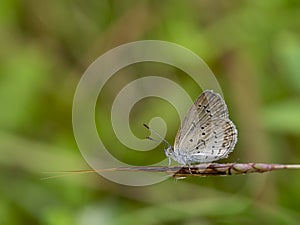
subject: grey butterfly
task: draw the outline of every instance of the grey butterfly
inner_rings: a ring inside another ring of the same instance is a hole
[[[185,165],[189,165],[197,163],[211,162],[228,157],[229,153],[232,152],[237,141],[237,131],[235,126],[228,116],[228,110],[225,102],[219,94],[207,89],[199,96],[187,112],[175,138],[174,146],[172,146],[166,141],[161,139],[169,145],[165,150],[165,153],[171,163],[171,158],[179,163]],[[160,135],[155,132],[158,136]],[[148,129],[151,129],[147,126]]]

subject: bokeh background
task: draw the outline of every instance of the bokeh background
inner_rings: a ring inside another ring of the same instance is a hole
[[[72,170],[89,168],[78,150],[72,131],[72,102],[77,84],[86,68],[99,56],[110,49],[124,43],[138,40],[155,39],[169,41],[185,46],[203,58],[215,74],[221,86],[230,111],[230,116],[237,126],[239,133],[239,140],[234,152],[224,162],[300,163],[300,3],[295,0],[253,1],[212,1],[208,0],[190,1],[77,1],[2,0],[0,4],[0,144],[0,224],[92,225],[101,224],[176,224],[300,224],[300,171],[277,171],[272,173],[225,177],[192,178],[176,181],[170,179],[155,185],[143,187],[134,187],[119,185],[94,174],[79,175],[46,180],[40,180],[46,171]],[[110,122],[110,108],[117,93],[129,82],[140,77],[151,75],[164,76],[182,85],[194,100],[201,91],[187,75],[170,66],[152,63],[142,63],[125,69],[111,79],[101,93],[101,100],[98,105],[97,123],[105,145],[116,158],[135,165],[143,165],[164,159],[163,146],[149,152],[134,152],[122,145],[113,134]],[[163,100],[152,98],[140,101],[132,110],[130,122],[137,137],[143,138],[150,133],[140,125],[155,116],[164,117],[168,127],[167,139],[172,143],[180,121],[173,107]]]

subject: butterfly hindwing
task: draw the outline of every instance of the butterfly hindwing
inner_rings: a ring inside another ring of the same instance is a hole
[[[222,158],[226,158],[233,148],[237,140],[237,132],[235,127],[233,123],[228,119],[218,119],[214,120],[211,120],[206,128],[196,127],[200,130],[195,134],[190,134],[186,136],[187,140],[183,145],[179,147],[181,154],[186,154],[189,161],[194,162],[209,162],[217,160]]]

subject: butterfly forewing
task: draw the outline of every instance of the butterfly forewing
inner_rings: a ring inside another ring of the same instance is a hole
[[[220,95],[211,91],[207,90],[202,93],[196,100],[186,114],[180,128],[177,133],[175,140],[174,147],[178,146],[186,140],[186,136],[190,133],[194,132],[197,126],[201,125],[206,126],[212,119],[223,118],[228,118],[228,112],[227,107],[224,101]]]

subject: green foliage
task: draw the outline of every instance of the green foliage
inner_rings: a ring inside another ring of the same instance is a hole
[[[187,1],[36,1],[3,0],[0,4],[0,115],[0,224],[92,225],[97,224],[293,224],[299,224],[300,198],[299,171],[286,171],[229,178],[225,177],[195,178],[176,181],[172,179],[147,187],[127,187],[110,182],[96,174],[66,177],[49,180],[40,180],[44,171],[74,170],[89,168],[76,145],[72,131],[72,100],[78,81],[89,64],[106,51],[123,43],[146,39],[160,39],[180,44],[192,50],[207,62],[221,84],[231,116],[239,131],[239,141],[235,150],[226,161],[289,163],[300,162],[300,33],[300,6],[298,1],[290,0],[260,1],[211,1],[207,0]],[[154,163],[165,158],[162,145],[150,152],[135,152],[125,147],[114,134],[110,121],[110,110],[115,96],[129,82],[147,75],[163,76],[176,82],[195,99],[200,92],[194,81],[178,69],[148,63],[125,69],[112,77],[100,94],[96,114],[97,128],[106,146],[114,156],[125,162],[137,165]],[[171,105],[159,99],[148,99],[139,102],[132,110],[129,123],[137,137],[142,138],[149,134],[141,125],[156,116],[162,116],[168,126],[167,140],[172,143],[179,124],[178,115]]]

